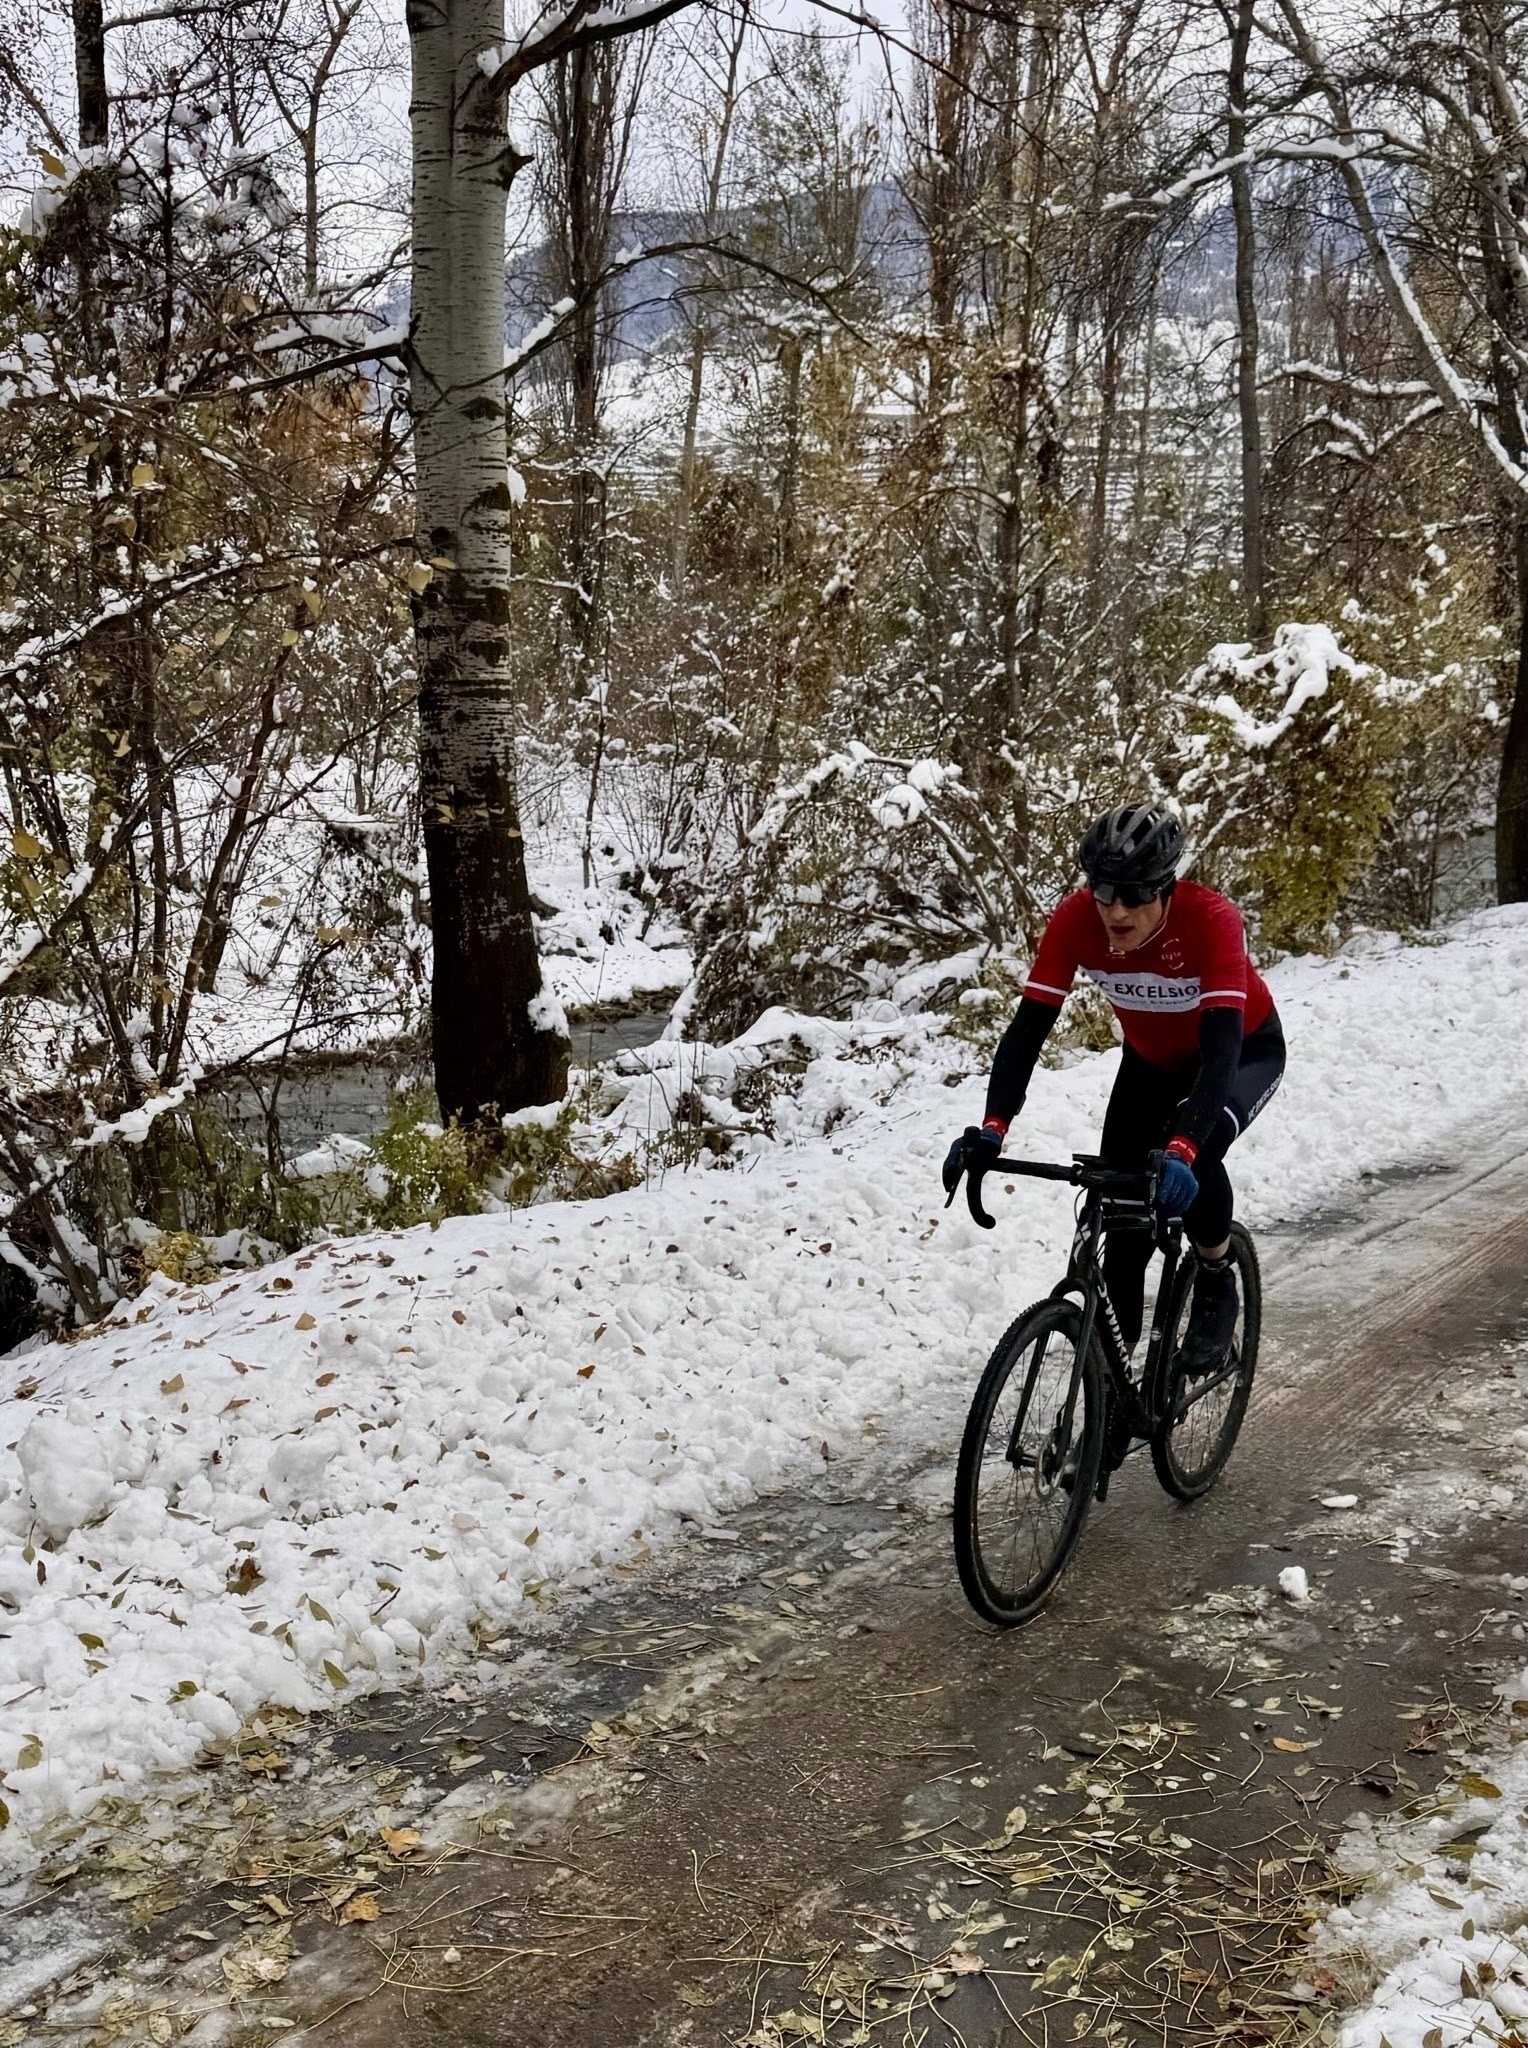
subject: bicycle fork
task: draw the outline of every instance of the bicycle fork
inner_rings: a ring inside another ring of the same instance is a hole
[[[1096,1296],[1090,1291],[1086,1294],[1082,1327],[1075,1349],[1065,1399],[1053,1422],[1044,1449],[1029,1459],[1021,1449],[1021,1438],[1048,1349],[1055,1333],[1048,1331],[1037,1346],[1029,1366],[1005,1454],[1007,1462],[1016,1469],[1033,1464],[1047,1485],[1055,1480],[1064,1466],[1066,1449],[1071,1445],[1076,1406],[1088,1345],[1092,1340],[1096,1314]]]

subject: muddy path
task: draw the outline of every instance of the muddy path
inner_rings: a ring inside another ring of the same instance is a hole
[[[926,1455],[865,1477],[830,1465],[813,1495],[769,1500],[615,1590],[494,1651],[443,1695],[376,1697],[321,1728],[274,1722],[181,1805],[14,1901],[0,1926],[12,2039],[378,2043],[671,2044],[910,2042],[1306,2042],[1329,2036],[1343,1985],[1301,1973],[1302,1930],[1335,1892],[1329,1852],[1349,1816],[1424,1798],[1468,1743],[1495,1676],[1523,1654],[1527,1503],[1511,1432],[1528,1424],[1528,1165],[1506,1140],[1469,1169],[1377,1181],[1346,1210],[1262,1239],[1267,1307],[1259,1388],[1236,1456],[1216,1493],[1187,1511],[1161,1496],[1142,1457],[1126,1464],[1048,1613],[1016,1636],[989,1632],[962,1605],[948,1556],[949,1427],[938,1417]],[[1304,1565],[1313,1595],[1297,1607],[1276,1590],[1284,1565]]]

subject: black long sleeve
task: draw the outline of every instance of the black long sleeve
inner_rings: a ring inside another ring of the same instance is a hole
[[[1204,1143],[1226,1103],[1239,1064],[1243,1040],[1243,1016],[1239,1007],[1210,1007],[1200,1010],[1200,1068],[1179,1117],[1175,1134],[1188,1138],[1197,1147]]]
[[[995,1053],[986,1099],[984,1117],[1008,1124],[1022,1107],[1032,1073],[1042,1047],[1060,1013],[1059,1006],[1024,997]]]

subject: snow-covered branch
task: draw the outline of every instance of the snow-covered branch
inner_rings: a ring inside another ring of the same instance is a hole
[[[607,0],[607,4],[593,4],[593,0],[567,0],[567,4],[544,7],[524,33],[497,49],[483,50],[478,59],[489,93],[505,93],[528,74],[576,50],[644,31],[697,2],[692,0]]]
[[[23,965],[41,948],[55,942],[70,917],[102,874],[114,847],[122,820],[112,819],[106,823],[94,861],[78,863],[65,879],[62,899],[46,927],[32,919],[18,927],[8,952],[0,957],[0,991],[10,983]]]
[[[1515,491],[1528,497],[1528,472],[1506,446],[1477,386],[1459,371],[1447,347],[1417,297],[1400,257],[1375,208],[1361,162],[1365,153],[1340,84],[1328,67],[1319,45],[1305,23],[1296,0],[1278,0],[1302,61],[1325,99],[1337,141],[1343,147],[1335,159],[1360,231],[1397,319],[1421,359],[1429,386],[1476,438],[1496,469]]]
[[[1433,386],[1427,379],[1412,379],[1381,382],[1364,378],[1335,366],[1304,359],[1287,361],[1270,373],[1264,381],[1266,386],[1287,377],[1302,377],[1355,396],[1382,399],[1418,398],[1433,395]],[[1477,386],[1477,396],[1483,399],[1488,395]]]

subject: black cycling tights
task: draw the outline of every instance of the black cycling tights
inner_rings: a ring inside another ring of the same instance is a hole
[[[1200,1189],[1184,1220],[1186,1236],[1194,1244],[1217,1245],[1226,1239],[1233,1217],[1233,1194],[1224,1163],[1226,1151],[1277,1089],[1285,1067],[1285,1045],[1276,1011],[1245,1039],[1227,1102],[1198,1152],[1193,1167]],[[1106,1112],[1100,1150],[1106,1164],[1124,1170],[1143,1167],[1150,1152],[1163,1146],[1174,1133],[1179,1109],[1193,1086],[1198,1066],[1170,1070],[1154,1067],[1126,1046]],[[1104,1255],[1105,1279],[1127,1347],[1138,1342],[1143,1318],[1144,1275],[1153,1245],[1143,1232],[1108,1233]]]

